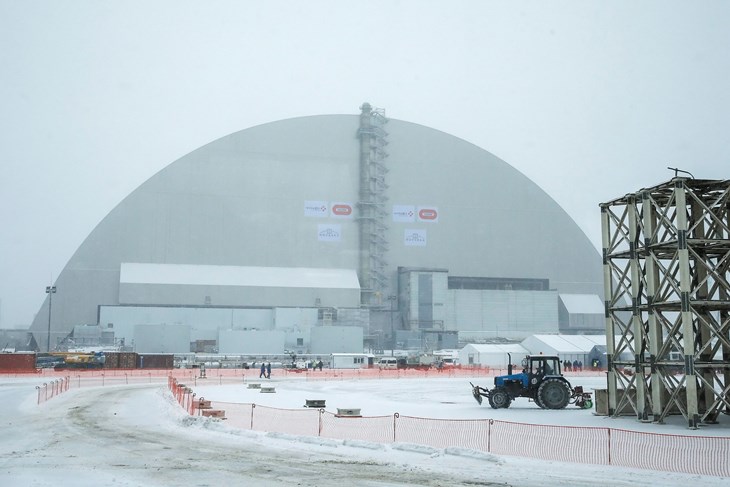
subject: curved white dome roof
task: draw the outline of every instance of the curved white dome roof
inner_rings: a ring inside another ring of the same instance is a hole
[[[70,259],[56,282],[58,291],[53,298],[53,329],[69,330],[76,324],[96,323],[98,304],[119,304],[120,264],[125,262],[176,264],[358,269],[359,244],[357,218],[318,218],[305,215],[308,202],[345,202],[357,206],[359,187],[359,115],[322,115],[283,120],[239,131],[203,146],[166,167],[130,194],[100,222]],[[469,276],[550,279],[550,287],[566,293],[602,294],[602,275],[600,255],[580,229],[555,201],[524,175],[490,153],[457,137],[420,125],[392,119],[388,122],[387,192],[388,204],[437,209],[437,220],[402,222],[388,218],[386,266],[394,281],[398,267],[446,268],[452,276]],[[405,245],[404,236],[408,230],[422,231],[427,237],[426,246]],[[321,223],[337,225],[337,239],[317,238]],[[47,329],[47,299],[33,324],[31,329]]]

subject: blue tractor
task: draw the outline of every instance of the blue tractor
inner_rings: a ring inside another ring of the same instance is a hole
[[[587,409],[592,407],[591,393],[584,392],[582,386],[572,387],[570,383],[562,374],[560,369],[561,361],[557,356],[537,355],[526,356],[522,361],[523,370],[519,373],[513,373],[513,366],[511,362],[511,353],[509,355],[508,375],[494,377],[494,387],[490,390],[472,384],[472,393],[478,403],[482,404],[482,397],[486,397],[491,407],[496,409],[503,408],[508,408],[514,399],[520,397],[526,397],[532,400],[540,407],[544,409],[563,409],[569,404],[573,404],[580,408]]]

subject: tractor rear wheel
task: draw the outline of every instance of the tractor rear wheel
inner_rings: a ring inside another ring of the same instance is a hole
[[[539,387],[537,395],[546,409],[562,409],[566,407],[570,400],[571,396],[570,386],[564,381],[556,378],[552,378],[544,381]]]
[[[511,402],[511,399],[508,393],[503,389],[495,389],[490,392],[489,397],[489,403],[491,407],[495,409],[504,408],[508,408]]]

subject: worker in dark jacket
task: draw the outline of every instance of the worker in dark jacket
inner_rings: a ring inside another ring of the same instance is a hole
[[[266,377],[266,367],[265,363],[262,362],[260,369],[260,374],[259,378]]]
[[[271,364],[269,361],[266,366],[266,378],[270,379],[271,373]]]

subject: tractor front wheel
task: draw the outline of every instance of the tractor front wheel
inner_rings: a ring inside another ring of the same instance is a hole
[[[489,395],[489,403],[491,407],[495,409],[504,408],[508,408],[511,402],[511,399],[509,395],[505,390],[501,389],[493,389]]]
[[[534,402],[542,409],[545,409],[546,407],[542,402],[539,394],[535,394],[534,398]]]
[[[553,378],[544,381],[539,387],[537,395],[540,398],[540,402],[548,409],[562,409],[566,407],[570,400],[571,396],[570,388],[566,382],[562,380]]]

